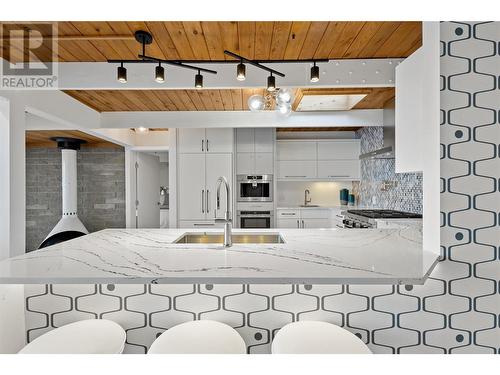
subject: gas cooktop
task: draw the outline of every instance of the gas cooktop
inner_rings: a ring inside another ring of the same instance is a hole
[[[347,213],[350,214],[368,218],[375,219],[411,219],[416,218],[414,219],[422,218],[421,214],[392,210],[376,209],[370,210],[372,209],[360,209],[358,210],[347,210]]]

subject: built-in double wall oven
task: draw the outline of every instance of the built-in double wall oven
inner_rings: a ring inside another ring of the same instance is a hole
[[[237,202],[273,202],[273,179],[272,175],[237,175]]]

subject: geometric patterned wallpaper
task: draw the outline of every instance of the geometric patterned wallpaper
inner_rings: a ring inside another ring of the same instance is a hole
[[[500,353],[500,193],[499,189],[500,163],[499,153],[500,145],[500,23],[478,23],[444,22],[441,26],[441,214],[442,219],[441,238],[442,260],[424,285],[406,286],[326,285],[36,285],[26,285],[26,316],[28,341],[53,328],[80,319],[102,317],[116,321],[127,330],[126,353],[144,353],[159,333],[180,322],[198,319],[215,319],[235,327],[245,340],[249,353],[269,353],[272,336],[286,323],[298,320],[322,320],[340,325],[359,336],[376,353]]]

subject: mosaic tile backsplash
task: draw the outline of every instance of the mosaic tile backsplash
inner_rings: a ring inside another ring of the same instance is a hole
[[[360,181],[353,182],[353,192],[357,199],[358,206],[400,210],[417,213],[422,213],[422,201],[423,197],[422,182],[422,173],[395,173],[395,159],[369,159],[367,160],[361,160],[361,177]],[[361,153],[373,151],[383,146],[383,129],[380,127],[366,127],[357,131],[356,134],[361,140]]]

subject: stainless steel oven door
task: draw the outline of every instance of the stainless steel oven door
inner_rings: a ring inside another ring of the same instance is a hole
[[[237,211],[237,220],[240,228],[252,229],[269,228],[273,227],[273,216],[270,211]]]
[[[273,183],[271,175],[260,175],[256,176],[242,175],[237,175],[237,202],[273,202]]]

